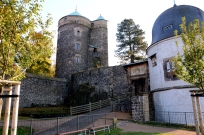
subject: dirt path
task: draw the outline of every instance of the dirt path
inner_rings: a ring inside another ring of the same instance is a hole
[[[196,132],[183,130],[170,128],[155,127],[151,126],[143,125],[138,124],[127,121],[120,121],[122,122],[118,122],[117,125],[117,126],[123,130],[123,132],[150,132],[155,133],[153,132],[158,133],[168,133],[174,135],[196,135]]]
[[[184,130],[177,129],[171,128],[167,128],[151,126],[137,124],[132,122],[127,121],[131,116],[127,113],[122,113],[118,112],[117,111],[116,116],[118,120],[117,127],[123,130],[123,132],[144,132],[161,133],[168,133],[174,135],[196,135],[196,132]]]

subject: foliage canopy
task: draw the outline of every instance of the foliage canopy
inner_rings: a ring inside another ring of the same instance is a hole
[[[42,8],[41,2],[44,0],[1,0],[0,3],[0,80],[20,80],[25,76],[25,71],[31,67],[34,64],[42,59],[50,57],[53,52],[52,43],[52,32],[49,32],[48,29],[52,21],[52,19],[49,14],[46,21],[43,21],[40,12]]]
[[[139,25],[136,25],[132,19],[124,19],[122,22],[117,25],[117,30],[118,32],[116,33],[118,45],[117,44],[118,49],[115,52],[117,57],[124,63],[125,63],[128,61],[130,61],[130,63],[134,63],[135,61],[142,60],[145,58],[145,52],[147,47],[147,43],[144,41],[145,37],[144,36],[145,32],[142,29],[141,30]]]
[[[173,59],[174,62],[176,67],[174,71],[179,78],[196,86],[200,89],[204,90],[204,22],[200,23],[198,19],[196,19],[187,26],[186,25],[186,18],[184,17],[182,18],[182,22],[180,25],[181,34],[180,34],[183,44],[183,48],[182,46],[183,52],[182,54],[178,52],[178,55],[174,58]],[[175,31],[175,35],[177,38],[178,40],[178,31]],[[176,41],[176,45],[178,46],[178,41]]]

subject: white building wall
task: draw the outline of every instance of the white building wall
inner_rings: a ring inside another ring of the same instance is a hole
[[[189,85],[189,84],[181,80],[179,80],[165,81],[164,75],[164,71],[163,66],[164,59],[176,56],[178,52],[182,52],[182,46],[181,48],[182,42],[180,38],[178,40],[180,45],[178,48],[176,45],[175,40],[176,42],[175,38],[168,38],[152,45],[148,48],[148,53],[147,51],[148,57],[150,57],[153,55],[156,54],[157,60],[157,65],[153,67],[152,64],[151,59],[149,58],[148,60],[150,76],[150,87],[151,91],[157,89],[169,87],[185,85]]]
[[[183,86],[190,85],[190,84],[181,80],[177,80],[165,81],[163,65],[163,61],[164,59],[176,56],[179,51],[182,55],[182,43],[181,38],[178,39],[179,43],[179,47],[177,47],[175,42],[175,38],[170,38],[165,40],[164,40],[157,43],[149,47],[147,51],[148,57],[152,56],[152,55],[156,54],[157,61],[157,65],[153,67],[152,62],[150,58],[148,60],[150,76],[150,88],[153,93],[153,97],[155,109],[155,111],[174,112],[193,112],[192,107],[192,103],[190,94],[189,90],[194,90],[197,88],[184,88],[178,89],[172,87],[179,86]],[[204,113],[204,99],[202,96],[200,99],[201,101],[201,106]],[[162,90],[160,91],[157,90]]]

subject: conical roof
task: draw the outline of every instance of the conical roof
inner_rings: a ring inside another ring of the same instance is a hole
[[[82,16],[77,10],[76,11],[68,15],[71,16]]]
[[[105,20],[101,15],[100,13],[100,16],[95,20]]]

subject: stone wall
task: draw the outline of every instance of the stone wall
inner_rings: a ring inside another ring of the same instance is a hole
[[[68,90],[67,85],[66,87],[67,83],[66,80],[57,78],[51,78],[39,76],[31,74],[27,74],[27,77],[20,82],[22,82],[21,86],[20,95],[20,104],[19,102],[20,108],[27,107],[31,107],[32,105],[41,106],[56,105],[60,105],[64,103],[64,99],[66,98]]]
[[[148,94],[144,94],[143,96],[133,96],[131,100],[132,102],[132,119],[135,121],[149,121],[149,103]]]
[[[105,92],[110,96],[112,96],[112,92],[117,93],[127,93],[129,90],[128,86],[127,73],[124,69],[123,66],[115,66],[111,67],[108,67],[100,68],[89,70],[83,72],[79,72],[72,75],[73,91],[76,91],[78,88],[80,84],[88,83],[91,86],[95,87],[96,91]]]

